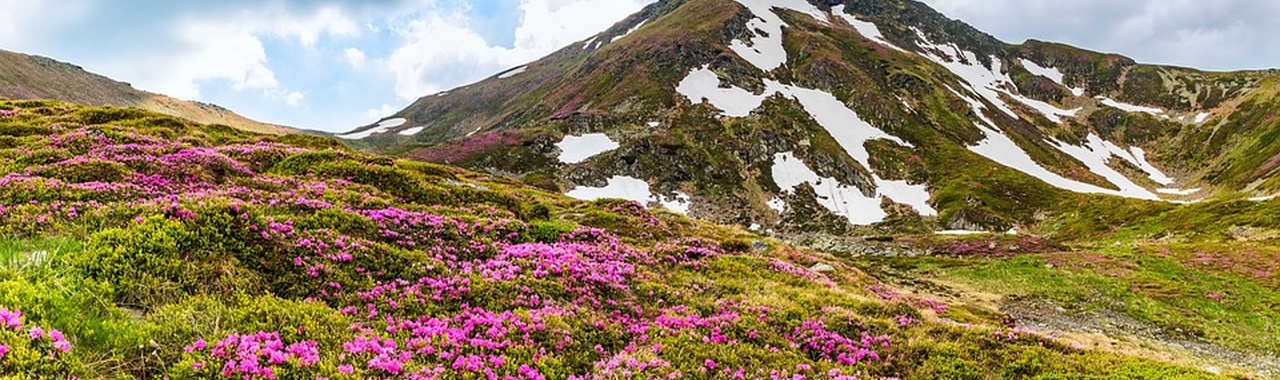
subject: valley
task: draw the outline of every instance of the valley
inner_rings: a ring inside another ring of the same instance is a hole
[[[255,122],[218,106],[164,97],[43,57],[0,52],[0,348],[0,379],[691,379],[1280,379],[1280,143],[1280,71],[1215,72],[1140,63],[1130,58],[1035,40],[1009,44],[913,0],[661,0],[589,38],[469,85],[424,96],[378,121],[336,134]]]

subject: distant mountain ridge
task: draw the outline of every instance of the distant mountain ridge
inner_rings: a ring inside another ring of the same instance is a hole
[[[669,0],[655,3],[600,34],[531,63],[468,86],[425,97],[382,122],[346,135],[360,148],[514,176],[542,187],[587,197],[614,196],[672,208],[716,222],[783,231],[843,231],[860,226],[891,229],[1005,229],[1033,223],[1064,205],[1104,196],[1186,202],[1224,193],[1263,198],[1280,191],[1280,144],[1272,143],[1278,133],[1280,78],[1276,71],[1207,72],[1184,68],[1144,65],[1126,57],[1033,40],[1011,45],[911,0]],[[574,148],[571,137],[600,141],[600,134],[608,144]]]
[[[255,121],[216,105],[201,102],[187,101],[136,89],[129,84],[86,71],[79,66],[45,57],[0,50],[0,98],[17,99],[50,99],[97,106],[132,107],[189,119],[205,124],[222,124],[254,132],[275,134],[296,133],[296,129],[284,126]]]

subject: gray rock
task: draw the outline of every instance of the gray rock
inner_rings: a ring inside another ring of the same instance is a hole
[[[758,240],[752,242],[752,247],[755,251],[760,252],[765,252],[771,247],[769,243],[762,241]]]
[[[811,271],[819,273],[830,273],[835,272],[836,269],[830,265],[823,263],[818,263],[809,268]]]

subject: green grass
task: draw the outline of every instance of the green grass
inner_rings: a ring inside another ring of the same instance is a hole
[[[1151,253],[1166,248],[1152,247],[1119,246],[1100,249],[1083,249],[1072,252],[1002,258],[932,258],[891,260],[885,263],[863,263],[869,266],[887,264],[906,272],[951,283],[968,284],[983,292],[1009,297],[1050,300],[1074,313],[1096,313],[1104,309],[1115,311],[1162,329],[1165,333],[1178,338],[1207,341],[1231,349],[1271,356],[1280,355],[1280,332],[1273,327],[1280,324],[1280,314],[1273,305],[1280,304],[1280,290],[1275,285],[1275,277],[1260,278],[1227,272],[1221,269],[1189,266],[1189,260]],[[1218,250],[1225,249],[1222,245],[1178,246],[1172,251],[1201,249]]]
[[[41,238],[26,240],[0,240],[0,270],[12,271],[22,273],[42,273],[48,270],[54,263],[64,259],[67,253],[78,251],[82,248],[80,244],[76,239],[66,237]]]

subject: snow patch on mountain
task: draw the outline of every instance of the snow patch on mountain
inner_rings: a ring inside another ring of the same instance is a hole
[[[1092,172],[1101,176],[1120,189],[1118,195],[1133,198],[1155,200],[1160,199],[1156,194],[1137,184],[1123,174],[1110,167],[1108,163],[1112,157],[1117,156],[1138,166],[1137,160],[1130,154],[1112,143],[1103,140],[1095,134],[1089,134],[1083,146],[1077,146],[1051,140],[1052,144],[1060,151],[1067,154],[1085,164]],[[1150,174],[1153,179],[1164,176],[1156,171],[1157,174]],[[1170,179],[1168,183],[1173,183]]]
[[[879,139],[888,140],[906,147],[914,147],[909,143],[877,128],[863,120],[852,110],[832,94],[818,90],[782,85],[766,79],[770,89],[777,88],[777,92],[798,100],[806,112],[820,125],[824,127],[828,132],[847,153],[865,167],[870,169],[870,154],[864,146],[867,141]]]
[[[1012,97],[1027,106],[1037,111],[1054,123],[1062,123],[1061,116],[1075,117],[1081,109],[1080,108],[1069,110],[1062,109],[1045,102],[1028,98],[1018,95],[1007,93]]]
[[[918,44],[929,54],[924,54],[925,57],[946,68],[967,83],[970,90],[982,97],[1010,116],[1018,119],[1017,114],[1002,100],[1002,94],[1018,101],[1042,114],[1053,123],[1062,123],[1062,117],[1074,117],[1081,109],[1065,110],[1042,101],[1034,100],[1008,90],[1008,88],[1015,88],[1013,81],[1002,69],[1002,62],[995,56],[990,56],[991,68],[984,67],[975,53],[963,50],[953,43],[945,45],[934,44],[920,30],[915,29],[919,39]]]
[[[1159,115],[1165,112],[1163,109],[1136,105],[1122,102],[1102,96],[1098,96],[1097,99],[1101,101],[1102,104],[1128,112],[1137,113],[1147,113],[1153,115]]]
[[[774,12],[774,8],[793,10],[808,14],[821,21],[830,22],[825,13],[805,0],[735,0],[752,12],[755,18],[747,22],[747,29],[752,31],[753,35],[749,42],[736,39],[730,43],[730,49],[759,69],[767,72],[781,66],[787,62],[788,58],[783,45],[783,28],[787,24]]]
[[[949,87],[954,94],[969,103],[973,111],[982,121],[974,124],[988,137],[975,145],[968,147],[971,151],[1007,167],[1017,170],[1040,180],[1052,186],[1074,192],[1119,195],[1125,195],[1124,192],[1104,188],[1070,179],[1050,171],[1039,164],[1011,138],[1000,131],[990,119],[984,115],[984,104]],[[1068,144],[1056,143],[1055,147],[1061,150],[1078,153],[1093,162],[1093,149],[1078,147],[1062,148]],[[1146,195],[1132,192],[1142,198],[1151,199],[1155,195]],[[1104,162],[1102,166],[1113,172]],[[1101,148],[1108,153],[1108,158],[1110,152],[1105,147]],[[1124,182],[1133,183],[1125,177]]]
[[[578,199],[589,201],[608,198],[629,200],[645,204],[654,198],[650,190],[650,186],[644,181],[632,177],[622,176],[614,176],[608,180],[607,185],[603,187],[586,187],[580,186],[566,193],[567,196]]]
[[[386,133],[389,129],[401,126],[405,124],[407,120],[403,118],[394,118],[381,121],[377,126],[364,131],[350,133],[336,136],[343,139],[356,140],[367,138],[375,134],[379,134]]]
[[[821,177],[793,154],[789,152],[775,155],[772,176],[776,184],[786,193],[793,193],[796,186],[807,183],[814,189],[818,203],[834,214],[845,218],[855,225],[870,225],[884,220],[888,215],[880,206],[880,197],[867,197],[859,188],[841,184],[835,178]]]
[[[797,100],[811,117],[828,131],[845,150],[858,162],[869,168],[869,154],[864,145],[868,140],[881,139],[889,140],[904,146],[911,147],[912,145],[867,123],[832,94],[823,91],[782,84],[776,81],[765,79],[766,89],[763,94],[757,95],[737,87],[720,88],[720,81],[714,72],[705,66],[694,70],[677,87],[677,91],[694,103],[699,103],[704,99],[714,106],[723,110],[726,116],[735,117],[744,117],[760,106],[764,99],[775,94],[780,94]]]
[[[677,92],[683,95],[693,103],[698,104],[705,100],[713,106],[723,111],[724,115],[731,117],[746,117],[752,111],[759,107],[767,95],[757,95],[738,87],[720,88],[720,80],[714,71],[710,70],[707,65],[694,70],[681,81],[676,88]]]
[[[511,69],[502,73],[497,78],[502,79],[510,78],[523,73],[529,69],[527,65]]]
[[[832,13],[849,23],[859,34],[872,41],[893,49],[903,52],[907,51],[888,41],[881,32],[876,24],[869,22],[860,20],[845,12],[845,5],[841,4],[831,8]]]
[[[833,95],[824,91],[783,84],[774,80],[765,79],[766,91],[758,95],[737,87],[722,88],[715,72],[705,66],[694,70],[677,86],[677,91],[694,103],[699,103],[705,100],[724,111],[725,115],[732,117],[746,117],[768,97],[778,94],[797,100],[811,118],[824,128],[849,155],[865,168],[870,169],[870,155],[865,146],[866,142],[879,139],[891,141],[908,148],[913,145],[864,121],[851,109]],[[873,173],[873,179],[878,192],[876,206],[881,195],[897,202],[911,205],[920,215],[931,216],[936,215],[937,211],[927,204],[930,197],[925,185],[911,185],[905,182],[884,180]]]
[[[1177,195],[1182,196],[1191,195],[1199,192],[1203,189],[1199,188],[1186,189],[1168,188],[1163,188],[1157,189],[1157,193],[1169,195]]]
[[[609,179],[605,187],[585,187],[579,186],[565,194],[576,199],[591,201],[602,199],[624,199],[647,205],[655,203],[671,211],[687,215],[692,204],[690,196],[676,191],[674,199],[653,194],[648,183],[642,180],[625,176],[615,176]]]
[[[1194,123],[1199,124],[1203,123],[1208,120],[1211,115],[1211,113],[1206,112],[1195,115]]]
[[[398,133],[399,135],[406,136],[411,136],[415,135],[419,133],[425,129],[425,127],[421,126],[417,127],[415,127],[404,130]]]
[[[766,206],[780,214],[784,212],[787,204],[784,200],[774,197],[770,201],[766,202]]]
[[[686,215],[689,213],[692,203],[691,197],[687,194],[680,192],[676,192],[674,198],[669,198],[661,196],[655,197],[657,202],[664,208],[674,212]]]
[[[600,133],[596,133],[579,136],[565,136],[563,140],[555,145],[562,151],[558,157],[561,162],[569,164],[575,164],[583,162],[596,155],[617,149],[620,145],[611,139],[607,135]]]
[[[1129,161],[1141,169],[1155,182],[1161,185],[1169,185],[1175,182],[1174,179],[1166,175],[1160,170],[1146,160],[1146,152],[1142,148],[1136,147],[1131,147],[1129,151],[1133,156],[1128,156],[1120,154],[1115,155]]]
[[[1064,76],[1058,68],[1048,68],[1041,66],[1034,62],[1026,59],[1020,59],[1020,61],[1026,70],[1035,75],[1045,77],[1065,87]]]
[[[649,21],[650,20],[646,19],[624,32],[624,33],[614,37],[609,42],[615,42],[624,37],[636,31],[645,25]]]
[[[872,196],[865,195],[862,190],[854,186],[842,184],[834,178],[820,176],[791,152],[776,154],[771,172],[775,182],[786,194],[794,193],[795,187],[807,183],[815,190],[818,203],[834,214],[845,218],[854,225],[869,225],[883,221],[889,215],[881,207],[881,201],[886,198],[911,206],[923,215],[934,216],[938,214],[928,204],[928,193],[923,191],[923,186],[910,185],[903,181],[877,181],[877,193]],[[783,212],[783,203],[776,198],[769,202],[769,207],[779,212]],[[915,196],[920,194],[924,197]]]

